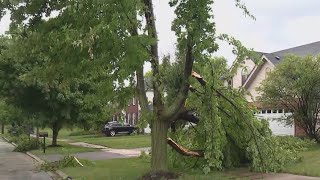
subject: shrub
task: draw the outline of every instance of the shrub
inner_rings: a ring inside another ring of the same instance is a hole
[[[39,149],[41,144],[41,143],[37,141],[37,140],[33,138],[29,139],[28,137],[19,137],[21,138],[17,138],[15,144],[16,142],[17,146],[14,151],[19,152],[26,152],[32,150]]]
[[[283,148],[290,149],[294,149],[298,151],[303,151],[307,149],[311,146],[315,144],[317,142],[313,141],[315,140],[303,139],[291,136],[276,136],[275,138],[278,142],[278,143],[282,145]]]
[[[23,125],[19,126],[12,126],[8,128],[8,133],[12,136],[18,136],[16,137],[23,135],[27,135],[33,132],[33,131],[32,127],[26,126],[27,125]]]
[[[252,161],[252,169],[256,171],[269,172],[277,172],[282,170],[287,164],[299,161],[302,157],[300,156],[299,152],[307,150],[311,145],[316,142],[306,139],[304,140],[296,137],[288,136],[273,136],[268,139],[264,139],[264,141],[259,144],[260,148],[259,152],[252,143],[249,150],[254,152],[251,157]],[[268,158],[260,158],[261,155],[268,155]],[[264,166],[260,166],[260,164],[264,164]]]

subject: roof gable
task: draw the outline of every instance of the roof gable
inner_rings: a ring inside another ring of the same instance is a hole
[[[269,63],[273,66],[275,65],[267,58],[266,57],[264,54],[262,58],[262,63],[259,64],[255,66],[255,67],[250,74],[249,77],[248,77],[243,85],[244,88],[247,89],[248,89],[251,84],[256,77],[257,75],[260,71],[263,66],[263,64],[268,63]]]

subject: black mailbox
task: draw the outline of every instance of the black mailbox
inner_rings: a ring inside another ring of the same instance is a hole
[[[43,137],[43,153],[45,153],[46,146],[45,139],[47,136],[48,138],[48,132],[40,132],[38,133],[39,137]]]
[[[48,132],[39,132],[39,137],[48,137]]]

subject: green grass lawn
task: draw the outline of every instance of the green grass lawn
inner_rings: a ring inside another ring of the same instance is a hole
[[[62,170],[67,174],[73,178],[81,180],[89,180],[93,179],[98,180],[102,179],[123,180],[135,180],[137,179],[150,170],[150,162],[144,159],[134,158],[128,159],[117,159],[98,161],[93,161],[94,165],[86,167],[69,167]],[[221,173],[214,173],[206,175],[199,172],[193,173],[182,171],[183,175],[179,178],[182,180],[201,180],[224,179],[228,179],[228,177]]]
[[[151,145],[151,139],[150,135],[138,135],[134,136],[122,135],[118,135],[115,137],[107,137],[103,135],[88,135],[74,136],[70,136],[71,133],[75,134],[78,133],[85,132],[81,129],[77,128],[70,129],[66,128],[64,128],[59,131],[58,139],[67,139],[71,141],[72,142],[84,142],[93,144],[100,145],[112,148],[116,148],[131,149],[137,148],[150,147]],[[52,132],[50,128],[44,128],[46,129],[41,129],[40,132],[48,132],[49,137],[52,137]]]
[[[299,162],[292,164],[288,165],[284,170],[284,172],[288,172],[288,173],[304,175],[309,176],[319,176],[320,178],[320,145],[318,144],[316,145],[315,145],[308,150],[304,152],[301,152],[301,153],[303,157],[301,162]]]
[[[117,148],[130,149],[137,148],[150,147],[151,145],[151,139],[150,135],[146,135],[124,136],[107,137],[103,136],[100,136],[94,135],[96,136],[70,136],[69,139],[73,141],[85,142],[93,144],[100,145],[113,148]]]
[[[59,142],[57,143],[62,146],[57,147],[46,147],[46,154],[60,154],[64,155],[68,154],[84,152],[89,152],[98,151],[98,149],[89,148],[76,146],[70,145],[65,142]],[[35,150],[29,151],[32,153],[36,155],[39,154],[43,154],[43,149],[38,149],[40,150]],[[46,143],[47,146],[51,144],[51,140],[48,140]]]
[[[46,139],[46,154],[60,154],[64,155],[68,154],[84,152],[88,152],[99,151],[98,149],[83,147],[75,146],[71,145],[66,142],[58,141],[58,145],[61,145],[58,147],[47,147],[51,145],[52,141],[51,139]],[[29,151],[32,153],[36,155],[39,154],[43,154],[43,150],[41,147],[41,149]],[[5,134],[1,134],[1,136],[3,136],[10,140],[14,138],[7,133]],[[43,138],[40,138],[40,141],[43,142]]]
[[[82,129],[78,128],[68,129],[70,128],[63,128],[59,131],[58,138],[59,139],[67,139],[69,138],[71,133],[73,133],[83,131]],[[49,128],[43,128],[45,129],[40,129],[39,132],[48,132],[48,136],[51,137],[52,137],[52,130]]]

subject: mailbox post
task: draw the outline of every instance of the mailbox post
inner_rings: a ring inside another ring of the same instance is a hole
[[[43,153],[45,153],[46,146],[45,142],[45,138],[48,137],[48,132],[39,132],[39,137],[43,137],[43,143],[44,143],[43,147],[44,145],[43,149]]]

